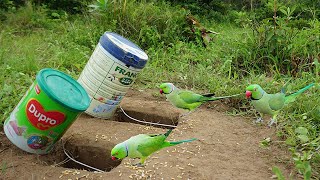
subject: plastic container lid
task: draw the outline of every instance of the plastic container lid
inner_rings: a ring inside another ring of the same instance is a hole
[[[51,98],[55,101],[64,106],[74,111],[84,112],[88,108],[90,104],[90,100],[88,95],[84,88],[74,79],[68,75],[60,71],[55,70],[50,68],[45,68],[47,69],[43,69],[37,74],[36,79],[41,89]]]
[[[127,65],[140,69],[141,69],[146,65],[148,58],[147,54],[140,48],[137,45],[121,36],[118,34],[111,32],[106,32],[101,36],[100,41],[99,41],[103,48],[116,58],[121,61]]]

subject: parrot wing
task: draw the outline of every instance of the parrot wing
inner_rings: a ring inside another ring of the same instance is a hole
[[[285,102],[285,95],[282,93],[276,93],[278,94],[273,94],[269,95],[271,96],[268,102],[269,103],[269,107],[273,110],[275,111],[279,110],[284,106]]]
[[[185,102],[189,104],[195,103],[196,102],[200,102],[199,100],[203,97],[202,95],[194,93],[190,91],[182,91],[178,93],[179,98]]]
[[[151,137],[152,136],[146,137],[147,138],[140,142],[139,141],[139,145],[137,147],[137,151],[139,152],[145,157],[149,156],[149,155],[158,150],[161,149],[163,143],[166,138],[166,136],[162,135],[159,135]]]

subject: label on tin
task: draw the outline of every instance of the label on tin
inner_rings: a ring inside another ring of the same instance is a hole
[[[113,82],[115,81],[121,84],[122,85],[127,86],[131,86],[134,82],[134,81],[137,77],[138,72],[133,71],[127,68],[116,63],[112,66],[112,70],[111,68],[110,73],[108,76],[108,79]]]
[[[46,112],[43,108],[41,104],[35,99],[31,99],[27,104],[26,108],[26,112],[28,120],[30,121],[33,126],[41,130],[46,130],[53,127],[58,125],[64,122],[65,118],[65,116],[63,113],[56,111],[50,111]]]

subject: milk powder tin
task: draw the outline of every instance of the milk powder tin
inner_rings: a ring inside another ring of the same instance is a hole
[[[86,113],[96,117],[107,119],[111,118],[123,98],[136,79],[139,72],[143,69],[147,62],[148,58],[145,52],[132,42],[115,33],[109,32],[105,32],[101,37],[99,42],[79,78],[78,81],[86,90],[91,98],[91,102],[89,107],[86,111]]]
[[[4,132],[11,142],[21,149],[31,153],[41,154],[45,154],[50,152],[55,144],[63,135],[80,114],[88,108],[90,103],[90,99],[84,88],[75,80],[62,72],[48,68],[42,70],[37,74],[36,79],[24,96],[4,123]]]

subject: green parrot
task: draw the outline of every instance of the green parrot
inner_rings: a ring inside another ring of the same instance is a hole
[[[191,112],[205,102],[210,101],[214,101],[216,100],[228,98],[240,95],[240,94],[233,95],[229,96],[218,97],[214,97],[215,93],[201,95],[190,91],[185,90],[181,90],[176,87],[171,83],[164,83],[160,85],[160,92],[161,94],[165,94],[168,101],[173,105],[178,108],[189,110],[189,114]]]
[[[118,144],[113,148],[111,152],[111,156],[112,160],[122,159],[126,157],[135,158],[140,158],[140,162],[135,165],[140,166],[144,166],[144,162],[147,158],[149,156],[153,153],[163,148],[180,144],[186,142],[190,142],[198,139],[195,138],[173,142],[164,141],[166,140],[166,139],[172,131],[172,129],[170,129],[164,134],[150,134],[152,135],[145,134],[141,134],[134,136],[123,142]]]
[[[250,85],[246,88],[246,95],[247,99],[250,99],[252,103],[256,110],[260,113],[261,117],[256,120],[257,123],[262,122],[264,114],[268,114],[272,116],[272,117],[268,125],[269,127],[273,126],[271,125],[276,122],[276,117],[281,109],[286,105],[291,102],[295,101],[295,100],[297,96],[313,86],[314,86],[314,82],[296,92],[289,95],[285,95],[285,90],[286,89],[282,88],[280,93],[273,94],[269,94],[264,91],[258,84],[254,84]]]

